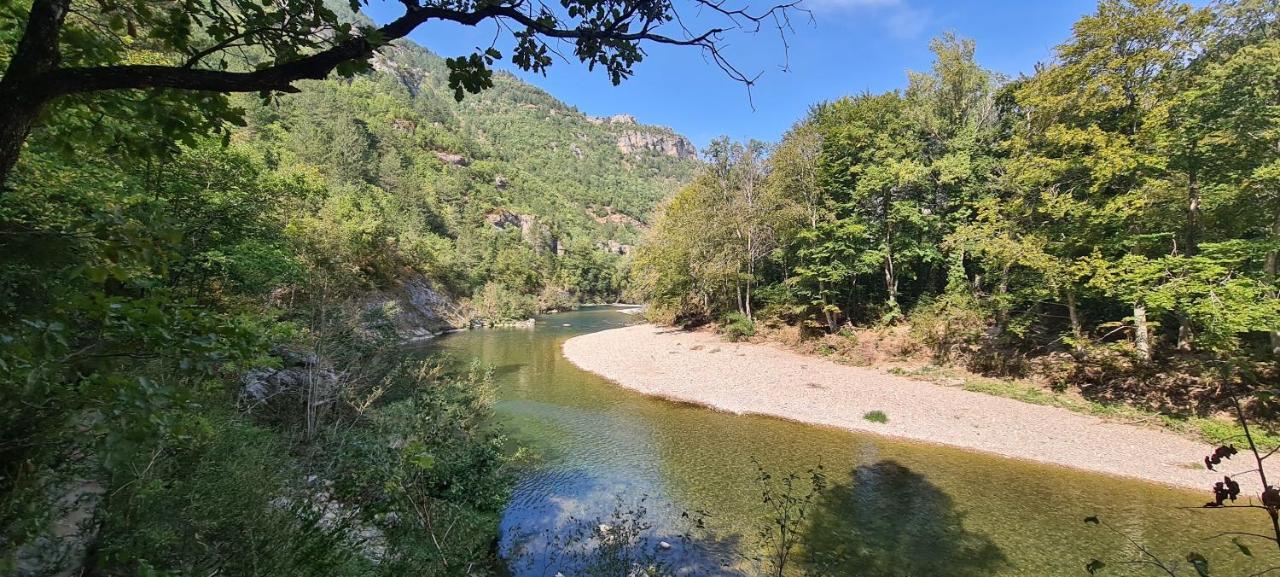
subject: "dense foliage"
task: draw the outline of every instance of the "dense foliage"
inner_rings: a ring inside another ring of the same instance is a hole
[[[1055,382],[1087,383],[1174,371],[1205,375],[1198,383],[1222,383],[1219,361],[1226,361],[1247,380],[1261,380],[1280,351],[1280,302],[1277,267],[1280,238],[1280,135],[1279,6],[1267,0],[1222,2],[1203,9],[1168,0],[1107,0],[1080,21],[1054,61],[1019,79],[1003,79],[975,62],[973,42],[947,35],[933,42],[933,70],[911,74],[906,90],[855,96],[815,106],[765,158],[758,143],[712,145],[710,166],[670,202],[637,257],[636,288],[666,320],[720,319],[730,311],[799,325],[812,332],[836,333],[851,325],[912,324],[915,337],[941,358],[964,357],[979,369],[1023,373],[1048,352],[1074,356],[1068,366],[1106,365],[1096,369],[1059,369]]]
[[[426,330],[527,318],[536,311],[617,298],[625,278],[626,251],[663,191],[688,180],[696,161],[654,149],[624,150],[617,142],[628,133],[679,142],[667,129],[590,118],[508,75],[496,74],[490,94],[455,102],[445,61],[409,43],[397,43],[374,58],[375,70],[346,79],[301,82],[296,94],[274,99],[209,94],[117,93],[56,101],[33,132],[0,200],[0,573],[43,574],[87,565],[95,574],[357,575],[484,574],[496,569],[493,545],[515,451],[488,422],[491,392],[485,371],[400,350],[400,327],[386,320],[414,307],[432,315]],[[222,111],[243,121],[220,138],[210,135],[210,114]],[[0,68],[12,54],[14,27],[0,29]],[[161,57],[160,42],[124,52],[135,58]]]
[[[240,134],[278,172],[317,174],[337,190],[315,206],[313,218],[302,226],[316,230],[335,251],[344,251],[367,276],[392,279],[408,268],[423,274],[454,295],[483,297],[486,283],[496,283],[506,292],[541,298],[495,321],[526,317],[537,308],[562,308],[568,303],[617,300],[622,288],[624,254],[663,192],[688,180],[694,168],[693,159],[646,150],[625,154],[616,142],[628,132],[677,141],[682,138],[663,129],[591,119],[510,76],[498,75],[493,90],[461,103],[453,102],[442,60],[412,45],[401,45],[373,62],[383,73],[341,82],[311,83],[299,94],[262,107],[246,97],[248,127]]]

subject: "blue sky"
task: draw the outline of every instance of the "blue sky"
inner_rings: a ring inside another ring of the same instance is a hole
[[[740,70],[763,73],[749,100],[745,87],[730,79],[694,48],[648,45],[646,58],[635,70],[635,76],[615,88],[601,71],[590,72],[573,58],[570,46],[560,51],[571,60],[558,60],[545,76],[518,71],[505,62],[500,65],[586,113],[598,116],[626,113],[635,115],[643,123],[666,125],[689,137],[701,148],[717,135],[776,141],[812,104],[866,91],[879,92],[905,87],[907,70],[927,70],[930,64],[929,39],[948,31],[976,40],[978,60],[986,67],[1013,76],[1051,58],[1054,47],[1068,38],[1073,21],[1094,9],[1096,0],[805,0],[813,18],[798,13],[793,19],[794,33],[789,36],[789,51],[784,49],[775,32],[763,31],[757,35],[729,32],[726,53]],[[452,24],[428,23],[409,37],[443,57],[470,54],[476,46],[487,47],[496,35],[492,23],[470,28]],[[400,3],[383,0],[365,10],[379,24],[400,15]],[[497,44],[509,56],[509,36]],[[686,0],[674,0],[687,8]]]

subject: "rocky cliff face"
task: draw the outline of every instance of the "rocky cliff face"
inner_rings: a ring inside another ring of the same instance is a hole
[[[411,342],[427,339],[439,334],[468,326],[466,315],[454,300],[434,287],[424,276],[416,275],[400,281],[393,289],[374,293],[365,299],[362,305],[364,328],[373,331],[392,331],[397,338]]]
[[[549,227],[539,221],[538,216],[531,214],[517,214],[505,209],[496,209],[485,215],[486,221],[495,228],[502,229],[518,227],[521,233],[521,240],[538,252],[549,251],[557,254],[561,254],[560,240]]]
[[[624,154],[634,154],[647,151],[659,153],[668,156],[682,159],[689,158],[695,158],[697,153],[696,149],[688,139],[680,135],[637,131],[628,131],[623,133],[618,137],[617,144],[618,150]]]
[[[374,70],[394,76],[413,96],[417,96],[426,77],[426,71],[405,65],[398,61],[398,56],[406,50],[400,45],[392,44],[375,53],[370,62]]]
[[[638,122],[634,116],[629,114],[618,114],[605,118],[586,116],[588,122],[598,125],[609,124],[634,125],[638,123]]]

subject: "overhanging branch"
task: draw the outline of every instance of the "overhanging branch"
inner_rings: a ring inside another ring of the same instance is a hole
[[[717,27],[679,38],[653,32],[654,18],[646,18],[636,32],[628,32],[621,19],[609,26],[598,28],[581,25],[575,28],[561,27],[558,22],[537,18],[521,10],[518,5],[490,5],[471,12],[405,2],[406,14],[376,30],[377,45],[365,35],[351,37],[325,50],[255,71],[228,71],[203,69],[189,66],[199,59],[193,58],[184,66],[146,65],[127,65],[54,69],[33,79],[27,89],[46,98],[78,93],[120,89],[162,88],[225,92],[298,91],[291,83],[300,80],[325,78],[342,63],[367,58],[382,45],[406,36],[420,25],[431,20],[447,21],[470,26],[492,19],[508,19],[541,37],[565,40],[599,40],[613,42],[649,42],[678,46],[695,46],[705,49],[716,64],[734,79],[750,85],[756,79],[739,71],[723,55],[715,42],[728,28]],[[719,1],[699,0],[698,4],[731,19],[736,29],[751,24],[758,30],[760,22],[798,7],[798,1],[774,6],[759,15],[739,9],[728,9]],[[216,47],[198,53],[202,58],[216,51]],[[627,20],[635,15],[633,11],[625,14]]]

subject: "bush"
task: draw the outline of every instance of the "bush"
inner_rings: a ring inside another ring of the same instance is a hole
[[[978,303],[969,294],[953,293],[917,306],[910,314],[911,337],[929,347],[935,359],[941,363],[972,353],[980,343],[989,324],[987,316]]]
[[[887,414],[880,410],[874,410],[864,414],[863,417],[867,421],[880,424],[884,424],[888,422]]]
[[[742,313],[735,312],[729,314],[724,317],[720,329],[721,333],[731,342],[738,342],[755,335],[756,329],[754,321]]]
[[[133,567],[141,574],[150,568],[182,574],[275,575],[288,576],[360,575],[369,569],[368,562],[357,556],[340,523],[325,525],[303,500],[294,500],[299,506],[286,505],[277,499],[290,493],[290,479],[296,476],[289,466],[288,451],[272,431],[243,423],[232,416],[188,416],[180,425],[191,436],[177,439],[152,453],[140,452],[133,467],[122,468],[112,485],[120,487],[107,500],[99,551],[101,562],[110,567]]]
[[[472,308],[479,322],[488,326],[493,326],[508,322],[528,319],[537,313],[537,303],[534,297],[511,290],[501,283],[489,282],[473,296],[471,303]]]
[[[579,306],[578,300],[571,294],[567,291],[558,287],[548,285],[543,288],[537,298],[537,307],[540,312],[565,311],[576,310]]]
[[[361,513],[363,523],[379,527],[393,556],[378,567],[384,575],[419,575],[460,574],[461,567],[450,565],[458,560],[485,565],[493,562],[491,547],[509,491],[511,478],[502,438],[487,427],[493,400],[493,387],[490,374],[474,363],[467,368],[448,361],[405,361],[390,371],[385,380],[389,400],[366,414],[369,426],[327,434],[317,458],[322,477],[333,480],[334,497]]]

